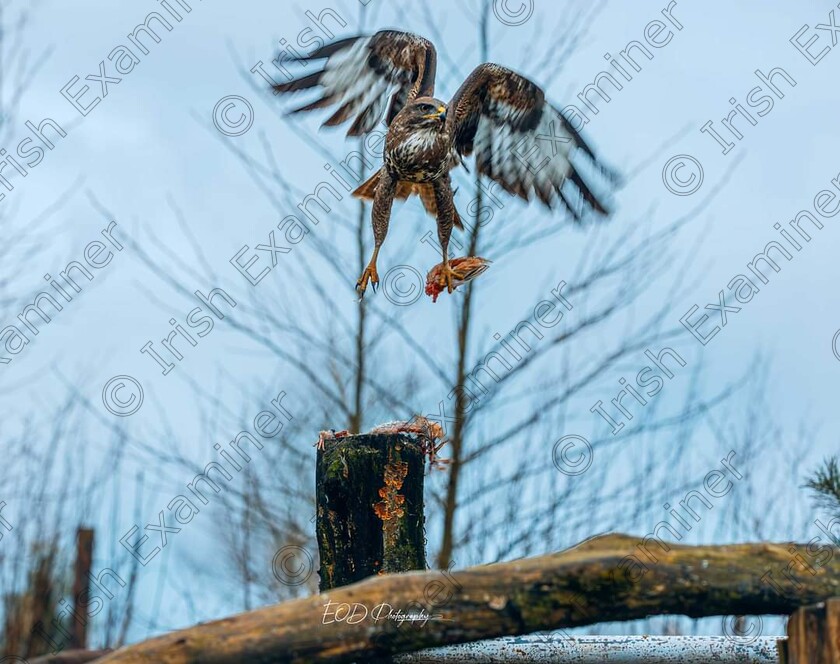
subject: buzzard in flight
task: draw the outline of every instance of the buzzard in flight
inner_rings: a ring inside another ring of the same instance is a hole
[[[378,284],[376,260],[387,233],[393,200],[417,194],[430,214],[436,218],[443,259],[439,284],[451,293],[457,278],[449,264],[448,245],[453,225],[463,228],[455,206],[449,171],[461,164],[462,158],[474,153],[478,171],[501,185],[508,192],[529,201],[533,194],[550,209],[558,201],[577,219],[589,208],[606,215],[606,210],[579,173],[572,160],[583,152],[597,171],[610,178],[614,176],[596,161],[593,152],[566,118],[546,100],[543,90],[525,77],[494,63],[481,64],[468,76],[448,105],[434,97],[436,52],[430,41],[406,32],[383,30],[371,36],[351,37],[327,44],[301,59],[302,64],[327,59],[320,70],[274,87],[283,94],[320,87],[323,96],[293,111],[299,112],[339,105],[323,125],[332,127],[353,119],[347,136],[359,136],[371,131],[383,118],[388,126],[382,167],[353,193],[360,198],[373,201],[372,224],[375,243],[371,260],[356,284],[357,291],[363,295],[368,283]]]

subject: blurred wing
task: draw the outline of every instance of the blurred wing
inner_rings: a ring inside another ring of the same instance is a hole
[[[408,101],[419,96],[433,96],[436,70],[436,53],[431,41],[410,33],[386,30],[370,36],[353,37],[327,44],[305,57],[297,60],[304,68],[316,60],[328,59],[321,70],[275,86],[276,92],[287,93],[319,87],[322,94],[320,98],[293,111],[299,112],[339,105],[338,109],[323,125],[328,126],[340,125],[355,115],[355,120],[347,134],[354,136],[370,132],[387,112],[386,121],[388,125]]]
[[[584,153],[603,176],[614,181],[617,177],[598,163],[592,151],[562,114],[548,103],[541,88],[523,76],[498,65],[487,63],[476,68],[456,93],[449,106],[447,121],[453,140],[453,148],[459,155],[466,156],[475,152],[477,169],[497,182],[510,193],[529,201],[533,193],[550,209],[557,198],[577,219],[588,206],[605,215],[606,209],[582,178],[572,160],[580,152]]]

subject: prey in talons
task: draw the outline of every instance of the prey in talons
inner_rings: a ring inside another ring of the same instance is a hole
[[[409,421],[394,421],[381,424],[374,427],[367,433],[371,435],[382,434],[410,434],[416,436],[424,455],[428,457],[431,468],[442,469],[451,460],[438,458],[437,454],[447,442],[442,426],[422,416],[415,416]],[[320,450],[325,450],[326,442],[344,439],[352,435],[348,430],[340,430],[330,429],[319,432],[319,437],[314,446]]]

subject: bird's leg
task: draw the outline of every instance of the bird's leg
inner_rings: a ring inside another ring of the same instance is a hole
[[[356,284],[356,289],[361,298],[363,296],[369,280],[375,293],[379,280],[376,263],[380,246],[375,246],[370,260]]]
[[[437,218],[438,234],[443,258],[441,276],[441,285],[446,287],[449,294],[454,291],[453,281],[454,274],[449,264],[448,249],[449,240],[454,223],[454,215],[455,211],[453,193],[450,178],[448,174],[434,183],[434,188],[437,210]]]
[[[363,296],[369,280],[371,282],[375,291],[379,281],[376,265],[378,254],[387,234],[393,200],[396,190],[397,180],[383,167],[380,171],[379,180],[376,188],[371,217],[375,244],[371,259],[356,284],[356,289],[360,296]]]
[[[439,233],[439,237],[442,249],[443,260],[443,264],[441,272],[441,281],[440,285],[447,287],[447,292],[451,294],[454,291],[453,280],[454,273],[449,265],[448,252],[448,237],[444,238]],[[451,227],[448,231],[451,232]]]

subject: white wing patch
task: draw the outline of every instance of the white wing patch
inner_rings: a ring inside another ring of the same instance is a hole
[[[364,131],[371,129],[382,116],[388,97],[396,88],[378,75],[368,65],[370,38],[358,40],[349,50],[336,52],[328,59],[321,82],[326,95],[334,98],[334,102],[341,107],[348,105],[348,110],[354,115],[356,111],[367,112],[368,116],[363,124]]]
[[[390,100],[403,84],[410,83],[411,73],[395,67],[387,60],[380,60],[380,65],[386,68],[386,73],[378,72],[370,65],[371,43],[374,36],[357,40],[350,48],[340,50],[329,56],[319,82],[323,89],[324,97],[329,99],[331,104],[337,105],[339,110],[334,117],[337,121],[341,121],[353,115],[359,116],[359,127],[363,133],[372,130],[384,116]]]
[[[583,195],[574,186],[571,193],[563,184],[571,177],[578,179],[571,157],[580,146],[575,136],[568,129],[565,121],[560,112],[546,103],[536,127],[529,129],[523,127],[528,109],[517,108],[493,99],[479,118],[474,141],[474,149],[478,168],[501,183],[510,193],[522,195],[529,201],[534,194],[550,206],[560,198],[576,217],[583,208],[576,199]],[[572,196],[573,191],[578,191],[579,196]]]

